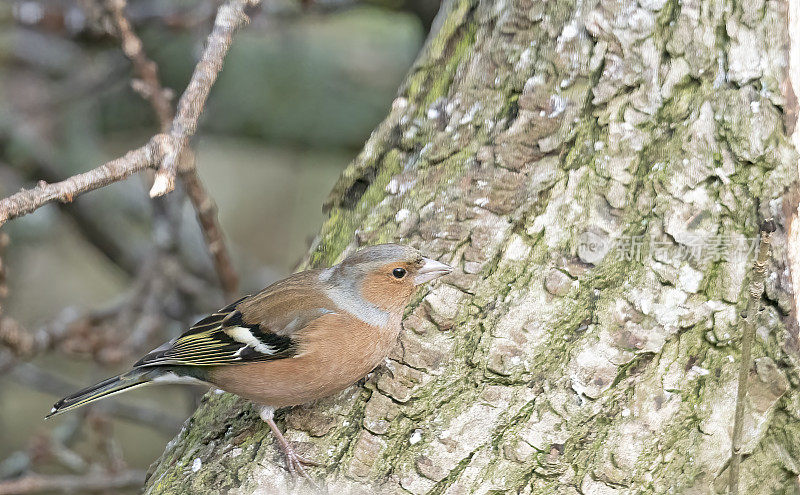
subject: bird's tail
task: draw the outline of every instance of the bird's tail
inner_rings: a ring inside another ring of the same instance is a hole
[[[50,412],[46,417],[46,419],[58,414],[77,408],[103,398],[125,391],[148,384],[154,378],[153,373],[154,369],[135,369],[114,377],[109,378],[96,384],[79,391],[56,402]]]

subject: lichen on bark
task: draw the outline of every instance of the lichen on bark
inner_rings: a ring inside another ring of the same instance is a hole
[[[459,268],[456,273],[416,296],[404,320],[404,332],[386,367],[338,396],[278,414],[288,436],[303,453],[327,465],[311,471],[335,492],[356,493],[712,493],[725,491],[734,406],[739,314],[744,307],[752,253],[747,252],[760,220],[772,215],[782,226],[788,186],[796,180],[796,155],[784,133],[779,82],[785,80],[785,2],[768,0],[613,1],[453,0],[445,2],[431,35],[386,118],[339,180],[326,204],[331,213],[307,259],[307,266],[326,266],[361,245],[390,241],[408,243]],[[745,493],[788,493],[798,490],[800,415],[797,326],[790,316],[791,286],[783,244],[785,231],[775,233],[746,411],[742,488]],[[145,493],[285,493],[291,483],[268,432],[246,401],[212,392],[153,467]]]

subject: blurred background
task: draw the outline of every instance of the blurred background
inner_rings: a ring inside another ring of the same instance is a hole
[[[165,200],[149,201],[147,173],[82,196],[69,206],[50,205],[1,227],[10,240],[3,253],[8,293],[1,302],[8,341],[26,344],[0,346],[0,494],[3,482],[35,474],[82,476],[133,473],[134,479],[157,458],[193,409],[203,390],[154,388],[127,394],[97,407],[44,422],[43,417],[57,398],[126,368],[142,354],[225,302],[191,207],[180,188]],[[237,35],[217,83],[213,87],[193,145],[199,174],[214,199],[240,281],[240,294],[251,293],[292,272],[308,248],[323,219],[321,206],[335,180],[389,109],[400,82],[421,47],[439,3],[433,0],[317,1],[265,0],[252,14],[252,24]],[[52,182],[86,171],[146,142],[159,128],[151,106],[131,87],[133,72],[99,0],[6,1],[0,2],[0,195],[5,197],[41,179]],[[218,3],[212,0],[130,0],[125,11],[148,56],[157,62],[162,85],[175,91],[175,102],[185,87],[213,23]]]

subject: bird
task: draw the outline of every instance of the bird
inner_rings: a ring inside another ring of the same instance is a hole
[[[207,384],[250,400],[258,409],[260,417],[269,427],[286,458],[288,471],[312,481],[303,466],[318,465],[297,454],[274,422],[275,409],[303,404],[335,394],[360,380],[385,360],[399,336],[403,314],[417,287],[452,272],[452,266],[424,256],[414,248],[398,244],[380,244],[366,247],[348,256],[339,264],[326,268],[301,271],[271,285],[256,294],[246,296],[200,320],[179,336],[148,353],[134,364],[131,370],[81,390],[56,402],[46,419],[113,395],[151,384]]]

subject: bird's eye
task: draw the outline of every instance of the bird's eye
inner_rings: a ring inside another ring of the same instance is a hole
[[[398,279],[402,279],[406,274],[406,270],[402,268],[395,268],[392,273],[394,277]]]

